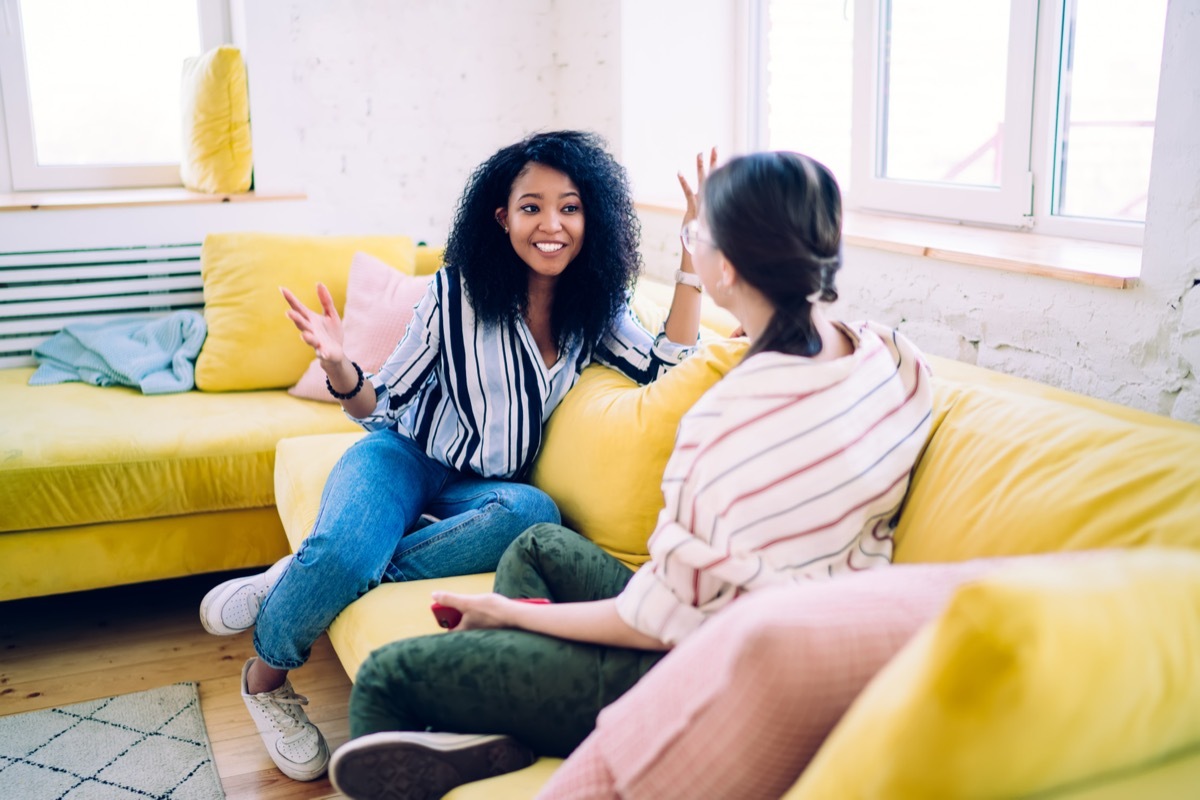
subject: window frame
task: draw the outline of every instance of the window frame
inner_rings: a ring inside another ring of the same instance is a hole
[[[1030,137],[1019,134],[1030,129],[1033,108],[1034,68],[1031,58],[1021,55],[1034,53],[1037,33],[1036,0],[1010,0],[1008,56],[1005,101],[1005,130],[1019,132],[1003,137],[999,188],[930,183],[888,178],[880,175],[883,145],[884,69],[882,47],[885,38],[883,5],[890,0],[855,0],[855,67],[852,129],[869,135],[856,135],[851,144],[853,200],[862,210],[903,211],[910,215],[963,220],[1014,227],[1029,227],[1032,213],[1032,177],[1029,166]],[[871,44],[860,52],[859,42]]]
[[[1094,240],[1137,246],[1142,246],[1145,222],[1065,216],[1053,214],[1054,185],[1057,175],[1060,71],[1062,67],[1064,27],[1067,5],[1072,0],[1043,0],[1039,3],[1038,42],[1030,161],[1033,171],[1041,177],[1033,186],[1033,221],[1037,233],[1053,236]]]
[[[7,158],[12,191],[113,189],[152,187],[176,187],[182,185],[179,164],[39,165],[36,160],[36,150],[30,104],[19,0],[0,0],[0,116],[3,120],[7,141]],[[228,0],[195,0],[201,40],[201,53],[230,41],[230,17]]]
[[[1029,135],[1005,137],[1000,189],[930,184],[878,177],[876,165],[880,163],[882,82],[882,0],[854,0],[854,30],[851,171],[844,196],[846,209],[962,224],[1023,230],[1044,235],[1141,246],[1145,223],[1052,215],[1053,185],[1056,172],[1059,76],[1064,17],[1069,0],[1010,0],[1008,67],[1005,130],[1027,131]],[[751,95],[744,106],[754,112],[747,123],[751,148],[767,148],[767,104],[765,100],[769,27],[768,0],[751,0],[749,14],[758,23],[747,27],[753,43],[743,90]]]

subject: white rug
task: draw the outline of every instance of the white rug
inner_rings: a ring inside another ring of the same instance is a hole
[[[219,800],[224,798],[201,713],[196,683],[181,683],[170,686],[52,709],[0,717],[0,798],[26,800]]]

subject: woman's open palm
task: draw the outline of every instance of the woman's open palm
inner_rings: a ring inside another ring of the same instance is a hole
[[[286,314],[300,332],[302,340],[314,349],[316,355],[322,362],[334,364],[342,362],[343,356],[344,329],[328,288],[323,284],[317,283],[317,293],[322,309],[321,314],[308,308],[287,288],[280,287],[282,294],[290,307]]]

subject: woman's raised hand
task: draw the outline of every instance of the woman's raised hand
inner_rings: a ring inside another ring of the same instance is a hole
[[[709,153],[707,166],[705,162],[704,153],[697,153],[696,158],[696,170],[697,176],[695,190],[689,183],[686,177],[680,172],[677,176],[686,200],[686,209],[682,224],[686,225],[698,217],[698,195],[702,188],[708,173],[716,167],[718,156],[715,145]]]
[[[302,340],[314,349],[316,356],[325,364],[331,365],[340,364],[344,358],[344,329],[330,293],[325,284],[317,283],[317,293],[322,309],[321,314],[308,308],[287,288],[280,287],[281,292],[290,307],[286,314],[300,332]]]

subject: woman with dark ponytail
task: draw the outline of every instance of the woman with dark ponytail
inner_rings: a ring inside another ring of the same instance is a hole
[[[918,350],[896,331],[871,322],[848,324],[827,319],[821,305],[837,298],[834,280],[841,263],[841,207],[838,186],[826,167],[800,154],[777,152],[740,157],[713,171],[702,186],[699,216],[685,223],[681,236],[706,292],[738,318],[752,344],[744,360],[701,398],[682,420],[663,479],[664,506],[648,545],[651,560],[635,573],[577,534],[555,524],[538,524],[523,532],[500,558],[493,595],[434,594],[434,601],[463,615],[452,633],[399,641],[373,652],[358,673],[350,701],[351,740],[332,757],[331,776],[339,791],[359,800],[396,796],[435,799],[459,784],[525,766],[537,755],[566,756],[590,733],[602,708],[631,688],[665,653],[743,595],[769,587],[821,580],[890,563],[893,531],[913,467],[930,429],[933,391]],[[549,599],[548,605],[518,602],[532,598]]]

